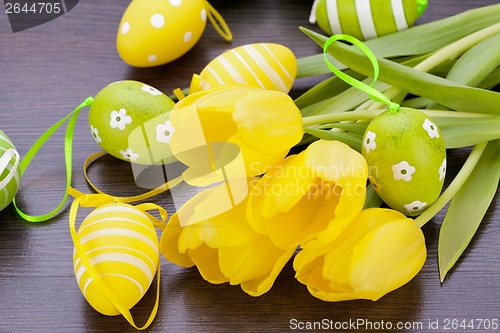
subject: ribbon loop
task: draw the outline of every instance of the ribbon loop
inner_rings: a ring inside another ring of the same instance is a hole
[[[144,212],[150,219],[154,226],[158,227],[161,231],[165,228],[168,216],[168,214],[166,210],[162,207],[153,203],[144,203],[136,206],[136,209],[137,208]],[[150,211],[151,210],[155,210],[157,211],[161,218],[162,219],[159,219],[155,217],[146,211]]]
[[[208,18],[211,23],[217,32],[227,41],[231,41],[233,37],[231,32],[227,24],[223,18],[211,4],[207,1],[205,1],[205,3],[207,11]]]
[[[43,222],[53,217],[59,213],[66,202],[68,196],[71,183],[72,173],[72,148],[74,128],[79,114],[82,108],[92,105],[93,97],[87,97],[82,103],[69,114],[45,131],[32,146],[20,163],[21,171],[21,175],[24,173],[34,157],[46,142],[67,120],[68,124],[66,129],[64,146],[66,175],[66,187],[65,192],[61,201],[57,207],[48,213],[40,215],[30,215],[22,212],[17,206],[15,197],[13,201],[13,204],[17,212],[21,217],[30,222]]]
[[[101,157],[107,154],[105,151],[99,151],[88,156],[84,164],[84,175],[86,180],[88,184],[93,190],[99,194],[107,195],[113,198],[115,202],[130,203],[144,200],[149,199],[155,196],[165,192],[170,189],[179,184],[183,181],[183,177],[180,176],[169,181],[161,185],[156,188],[144,193],[138,195],[125,197],[115,196],[105,193],[96,186],[90,179],[88,173],[88,169],[92,163]]]
[[[398,112],[400,105],[391,101],[389,98],[373,87],[378,78],[379,72],[379,65],[375,54],[364,43],[352,36],[344,34],[336,34],[329,38],[324,45],[323,50],[324,59],[327,66],[331,71],[341,79],[352,86],[366,93],[375,101],[387,105],[391,112]],[[346,74],[335,67],[330,61],[327,56],[330,45],[335,42],[342,40],[351,43],[359,48],[369,59],[373,67],[373,79],[372,84],[368,85]]]

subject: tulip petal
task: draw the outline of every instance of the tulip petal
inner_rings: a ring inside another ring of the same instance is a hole
[[[236,247],[224,247],[219,250],[219,262],[221,271],[229,278],[231,285],[244,284],[244,290],[257,296],[268,291],[271,287],[280,271],[293,254],[296,249],[283,250],[278,248],[265,236],[259,234],[251,243]]]
[[[268,152],[261,150],[243,139],[240,133],[237,133],[231,137],[228,142],[237,145],[242,152],[244,152],[243,157],[246,172],[246,176],[249,177],[260,175],[266,172],[270,167],[279,163],[285,158],[289,151],[290,147],[282,151],[275,150],[277,151]]]
[[[194,263],[191,259],[187,253],[179,251],[179,237],[183,230],[180,224],[176,214],[173,214],[168,223],[163,231],[160,242],[160,251],[165,258],[171,262],[177,265],[185,267],[190,267],[194,265]]]
[[[295,249],[291,249],[287,251],[283,251],[281,256],[277,259],[272,270],[269,274],[265,275],[260,278],[248,281],[243,281],[241,284],[241,288],[248,294],[252,296],[260,296],[270,290],[280,272],[293,255],[295,253]]]
[[[214,284],[219,284],[224,283],[230,281],[224,275],[219,268],[219,254],[217,249],[211,248],[204,244],[196,248],[188,251],[190,256],[195,263],[202,277],[207,281]]]
[[[350,193],[356,194],[357,191],[363,192],[359,185],[362,184],[363,190],[366,186],[366,182],[368,175],[368,170],[367,163],[363,156],[342,142],[336,141],[318,140],[309,146],[306,150],[308,166],[315,171],[318,176],[326,181],[330,181],[343,187],[348,189]]]
[[[281,92],[268,90],[252,89],[246,93],[236,101],[233,116],[234,122],[237,124],[238,132],[246,142],[252,145],[261,151],[267,152],[282,151],[287,150],[295,145],[301,140],[303,135],[302,120],[299,110],[291,98],[286,94]]]

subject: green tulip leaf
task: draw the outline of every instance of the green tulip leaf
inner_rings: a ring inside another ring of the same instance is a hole
[[[464,118],[438,117],[433,118],[443,134],[446,148],[457,148],[470,146],[478,144],[482,142],[490,141],[500,139],[500,116],[492,116],[490,117]]]
[[[488,143],[484,151],[474,169],[463,185],[453,197],[441,227],[439,236],[438,251],[439,272],[441,281],[444,281],[447,274],[455,264],[470,242],[477,230],[488,208],[496,193],[500,176],[500,140],[496,140]]]
[[[362,139],[362,134],[356,134],[343,131],[327,130],[320,129],[316,128],[306,127],[304,129],[305,133],[312,135],[320,139],[329,140],[336,140],[344,143],[348,145],[355,150],[359,152],[361,151]]]

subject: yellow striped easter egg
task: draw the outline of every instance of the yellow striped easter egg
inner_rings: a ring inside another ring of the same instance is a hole
[[[0,131],[0,211],[7,207],[10,204],[17,193],[19,187],[21,171],[19,163],[20,157],[13,144],[4,132]]]
[[[131,309],[143,296],[148,289],[156,273],[159,260],[159,253],[158,238],[152,222],[144,212],[133,206],[121,203],[110,203],[97,208],[87,216],[80,226],[77,234],[83,252],[100,279],[109,287],[120,300],[121,306]],[[82,260],[75,249],[73,258],[74,270],[78,284],[85,298],[94,309],[105,315],[116,315],[120,313],[93,280]]]
[[[199,75],[194,75],[191,84],[189,93],[193,93],[199,91],[215,87],[231,84],[244,84],[265,89],[282,91],[288,94],[294,82],[297,70],[297,64],[296,57],[290,49],[280,44],[266,43],[259,43],[240,46],[225,52],[214,59],[203,69]]]

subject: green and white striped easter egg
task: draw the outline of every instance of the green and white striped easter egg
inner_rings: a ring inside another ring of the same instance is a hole
[[[10,140],[4,132],[0,131],[0,211],[7,207],[12,201],[17,193],[19,187],[21,171],[19,163],[20,161],[20,156]]]
[[[99,277],[119,298],[123,307],[130,309],[141,299],[148,289],[156,273],[159,261],[159,251],[158,238],[152,222],[144,212],[133,206],[121,203],[112,203],[97,208],[87,216],[81,225],[77,233],[84,255],[88,260]],[[100,287],[93,280],[89,271],[75,249],[73,258],[74,272],[79,286],[85,298],[94,309],[105,315],[117,315],[121,313],[105,295]]]
[[[314,24],[316,22],[323,31],[330,35],[337,34],[347,34],[362,40],[367,40],[393,33],[411,27],[423,12],[427,6],[427,0],[315,0],[311,11],[310,22]]]

